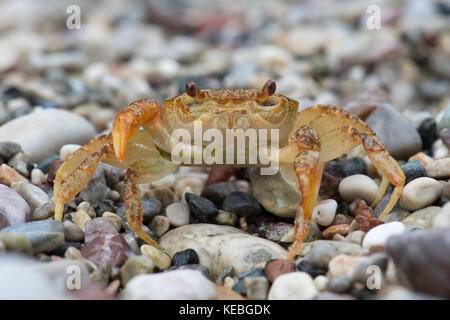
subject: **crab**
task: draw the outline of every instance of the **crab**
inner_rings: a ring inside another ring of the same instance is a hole
[[[358,147],[365,152],[382,177],[378,193],[370,206],[374,206],[381,200],[391,182],[395,187],[379,219],[383,219],[392,209],[401,195],[404,185],[405,177],[396,160],[391,157],[383,144],[371,129],[358,117],[338,107],[321,105],[316,105],[298,112],[298,102],[276,92],[276,82],[269,79],[261,89],[200,90],[194,82],[186,82],[186,92],[165,101],[162,105],[152,99],[144,99],[131,103],[116,116],[110,133],[95,138],[72,154],[62,164],[55,175],[54,186],[55,220],[61,221],[65,203],[71,201],[89,181],[95,172],[100,161],[125,170],[124,185],[124,198],[126,217],[130,227],[143,241],[159,249],[163,249],[142,227],[143,212],[137,184],[153,182],[173,172],[184,162],[174,163],[169,155],[173,146],[171,135],[177,128],[183,128],[194,134],[194,121],[200,121],[202,128],[223,130],[232,129],[277,129],[279,142],[278,157],[280,174],[301,196],[294,223],[295,240],[289,249],[287,260],[293,260],[309,230],[325,163]],[[216,163],[188,165],[207,166],[223,165]]]

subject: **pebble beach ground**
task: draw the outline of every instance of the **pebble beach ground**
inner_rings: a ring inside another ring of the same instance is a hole
[[[450,1],[403,1],[240,1],[231,6],[229,1],[45,1],[0,1],[0,299],[248,299],[252,300],[303,299],[450,299],[450,70]],[[57,169],[68,156],[97,135],[108,132],[118,111],[134,100],[151,97],[161,101],[181,93],[187,80],[195,81],[200,88],[259,88],[269,79],[276,79],[278,92],[298,101],[300,110],[316,104],[337,105],[359,116],[373,129],[402,168],[407,181],[400,200],[388,216],[377,220],[392,192],[392,185],[377,206],[371,207],[382,178],[367,156],[354,151],[326,164],[309,234],[294,261],[286,261],[287,251],[294,240],[293,221],[301,197],[279,175],[263,176],[257,168],[181,168],[161,180],[139,186],[144,214],[144,228],[165,250],[157,250],[138,239],[126,221],[123,200],[124,171],[102,163],[87,186],[65,208],[62,222],[54,221],[53,182]],[[375,4],[381,11],[380,29],[369,28],[367,8]],[[81,11],[80,29],[70,29],[67,20],[73,12],[73,4]]]

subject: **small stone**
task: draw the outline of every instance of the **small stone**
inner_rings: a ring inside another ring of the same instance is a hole
[[[156,216],[155,216],[149,226],[150,229],[155,236],[160,237],[166,232],[169,230],[170,224],[169,220],[167,217],[160,215]]]
[[[15,170],[9,166],[5,164],[1,164],[0,167],[0,183],[9,186],[14,182],[29,182],[26,178],[21,175]]]
[[[336,277],[350,274],[355,268],[358,263],[364,258],[346,255],[345,254],[341,254],[334,257],[330,260],[328,268],[330,276],[332,277]]]
[[[189,224],[190,218],[190,214],[188,205],[184,202],[179,202],[171,204],[165,209],[166,217],[168,218],[170,225],[177,227]]]
[[[80,145],[74,144],[67,144],[63,146],[62,146],[59,151],[59,158],[62,162],[63,161],[67,160],[67,158],[81,147]]]
[[[8,251],[12,251],[25,254],[32,254],[32,248],[31,243],[28,238],[22,235],[6,233],[4,232],[0,232],[0,241],[2,244],[4,250]]]
[[[174,187],[175,193],[180,199],[185,199],[185,194],[188,193],[192,193],[198,195],[200,195],[202,191],[204,188],[204,180],[197,177],[189,177],[189,176],[184,178],[178,179]]]
[[[218,214],[218,210],[214,203],[209,200],[188,192],[185,196],[191,213],[193,216],[201,222],[207,223],[208,222],[212,222]]]
[[[359,174],[355,175],[349,176],[343,179],[339,185],[339,192],[342,198],[347,201],[351,201],[357,198],[361,198],[370,203],[374,200],[378,192],[379,188],[377,184],[370,178],[365,175]]]
[[[325,276],[321,275],[314,278],[314,282],[316,286],[319,291],[324,291],[326,289],[328,282],[328,278]]]
[[[403,209],[398,206],[396,207],[394,207],[393,211],[390,212],[387,216],[382,219],[382,221],[386,223],[389,222],[397,221],[401,221],[407,217],[412,213],[408,210]]]
[[[322,232],[322,234],[325,239],[329,239],[333,238],[336,234],[338,234],[345,237],[349,232],[350,227],[346,224],[342,224],[338,225],[334,225],[329,227]]]
[[[64,233],[65,241],[70,242],[81,242],[84,238],[84,232],[80,227],[76,225],[72,222],[68,220],[67,220],[63,222]]]
[[[130,233],[129,233],[123,232],[125,233],[121,233],[125,241],[133,252],[134,254],[139,255],[140,253],[140,249],[136,239],[135,236]]]
[[[346,241],[357,244],[361,246],[364,238],[366,234],[367,233],[361,230],[357,230],[350,233],[346,236]]]
[[[122,299],[138,300],[206,300],[216,298],[217,294],[215,288],[215,284],[204,277],[200,272],[192,270],[175,270],[175,271],[153,274],[148,274],[136,276],[128,282],[125,288],[122,292]]]
[[[366,249],[353,243],[337,241],[325,240],[316,240],[308,243],[303,243],[299,251],[299,255],[304,256],[304,258],[310,263],[311,267],[316,268],[326,269],[330,260],[335,256],[339,254],[346,254],[354,256],[365,255],[370,252]]]
[[[162,206],[158,213],[154,215],[160,214],[161,210],[163,210],[169,205],[173,203],[178,202],[180,201],[176,194],[170,189],[166,187],[160,187],[156,188],[147,190],[142,190],[141,188],[141,201],[146,200],[158,201]],[[155,211],[156,213],[156,209],[155,207]]]
[[[217,207],[222,207],[223,202],[228,195],[233,192],[239,190],[233,183],[229,182],[220,182],[212,184],[211,184],[205,187],[201,193],[201,196],[212,201]]]
[[[336,214],[336,215],[331,224],[332,225],[346,224],[349,225],[352,223],[353,219],[352,217],[347,215],[341,214]]]
[[[223,210],[234,213],[242,217],[247,217],[260,214],[262,212],[262,208],[254,197],[249,194],[239,191],[235,191],[237,192],[233,192],[226,197],[223,203]]]
[[[144,274],[152,273],[154,268],[153,261],[148,257],[144,255],[136,256],[132,257],[126,261],[124,265],[120,269],[120,276],[121,284],[125,287],[130,280],[139,275]]]
[[[109,212],[107,211],[103,213],[102,217],[111,222],[116,229],[120,232],[120,231],[122,228],[122,221],[120,217],[112,212]]]
[[[45,252],[54,250],[61,246],[64,242],[64,232],[63,223],[52,220],[45,220],[41,221],[37,221],[14,225],[3,229],[2,232],[9,233],[26,237],[31,243],[33,253]]]
[[[141,253],[152,259],[153,263],[161,270],[164,270],[170,267],[171,263],[171,260],[169,255],[159,250],[152,246],[148,245],[142,245],[140,249]]]
[[[433,143],[437,138],[436,130],[437,126],[436,121],[432,118],[427,118],[421,122],[417,130],[422,140],[423,149],[430,149]]]
[[[31,172],[31,182],[35,185],[40,185],[44,183],[45,183],[46,179],[44,173],[38,168],[34,168]]]
[[[282,275],[277,278],[270,289],[268,296],[268,300],[309,300],[313,299],[318,292],[313,280],[307,273],[301,272],[294,272]]]
[[[418,160],[411,160],[413,161],[409,161],[401,166],[401,168],[405,176],[405,185],[414,180],[421,177],[427,177],[427,172],[423,164]]]
[[[443,159],[438,159],[433,161],[426,166],[426,170],[427,174],[430,178],[446,178],[450,177],[450,158],[441,158]]]
[[[434,179],[426,177],[422,177],[416,179],[405,185],[403,192],[400,198],[400,203],[401,207],[412,211],[421,209],[431,204],[438,199],[442,192],[442,186],[439,182]]]
[[[345,178],[349,176],[361,174],[365,174],[366,170],[366,165],[363,159],[358,157],[356,157],[351,159],[337,162],[337,161],[330,162],[325,170],[329,174],[335,177],[340,178]]]
[[[222,167],[213,167],[209,172],[207,180],[205,184],[207,186],[217,183],[221,182],[225,182],[229,180],[229,178],[239,171],[241,169],[239,168],[228,166],[224,166]]]
[[[336,212],[338,205],[336,201],[332,199],[328,199],[322,201],[317,204],[316,205],[313,211],[312,216],[312,221],[313,221],[322,226],[328,226],[332,223],[334,218],[335,218]]]
[[[414,229],[427,229],[431,228],[434,219],[439,212],[441,208],[436,206],[430,206],[412,213],[407,217],[401,221],[405,227],[407,232]]]
[[[327,286],[327,290],[337,293],[343,293],[349,291],[350,288],[352,284],[352,279],[350,275],[345,275],[343,276],[335,277],[330,279],[328,282]]]
[[[223,210],[219,210],[219,212],[215,219],[215,222],[219,224],[224,225],[235,226],[238,220],[238,216],[236,214],[228,212]]]
[[[78,205],[77,210],[82,210],[86,212],[89,216],[89,217],[93,219],[96,218],[96,213],[94,209],[91,206],[89,202],[82,202]]]
[[[0,158],[7,162],[11,159],[17,154],[22,151],[21,145],[14,142],[5,141],[1,141],[0,144]]]
[[[246,294],[247,299],[252,300],[265,300],[267,296],[269,288],[269,284],[268,280],[264,277],[246,277],[248,278],[244,278],[244,286]]]
[[[14,182],[11,184],[11,188],[21,195],[30,207],[33,216],[32,220],[42,220],[47,219],[54,214],[54,206],[51,200],[47,194],[43,190],[36,186],[27,182]]]
[[[30,208],[26,201],[16,192],[12,189],[4,185],[0,184],[0,230],[8,226],[10,226],[24,223],[31,220]]]
[[[274,224],[268,227],[265,232],[265,238],[272,241],[279,242],[288,231],[292,228],[293,228],[293,225],[287,223],[279,222],[281,223]]]
[[[373,228],[383,223],[383,222],[377,219],[372,208],[368,206],[364,200],[360,200],[356,206],[355,210],[354,211],[355,218],[354,222],[358,223],[358,229],[367,232]]]
[[[446,228],[450,227],[450,203],[446,203],[437,213],[435,217],[433,218],[432,227],[435,228]]]
[[[405,227],[403,223],[399,222],[389,222],[391,223],[386,223],[373,228],[367,233],[363,241],[363,247],[368,249],[373,246],[385,246],[388,240],[391,236],[403,233],[405,231]]]
[[[52,161],[50,166],[48,170],[47,177],[47,183],[51,185],[52,185],[56,176],[56,173],[63,162],[61,160],[57,159]]]
[[[78,227],[82,229],[83,232],[86,232],[85,225],[87,222],[92,220],[92,218],[87,214],[85,210],[81,209],[78,209],[73,215],[72,220]]]
[[[233,278],[228,276],[226,278],[225,276],[224,282],[224,286],[231,289],[235,284],[235,282]]]
[[[175,174],[172,173],[162,178],[152,182],[151,185],[156,188],[162,187],[169,188],[173,188],[175,184],[177,179]]]
[[[199,264],[199,259],[197,254],[194,250],[189,248],[185,250],[177,252],[172,256],[172,265],[176,266],[180,266],[190,264]]]
[[[59,161],[59,156],[55,154],[51,154],[51,155],[47,157],[43,160],[40,162],[38,167],[44,174],[48,174],[50,169],[53,162],[54,161]],[[54,172],[53,174],[53,180],[54,178]]]
[[[143,224],[148,225],[146,224],[150,223],[153,218],[158,215],[161,214],[163,207],[162,203],[158,200],[152,199],[141,199],[141,201],[143,212]],[[117,210],[117,214],[121,217],[123,221],[126,221],[125,206],[123,205]]]
[[[422,152],[419,152],[408,159],[408,162],[419,161],[424,167],[424,168],[430,163],[433,161],[433,158],[429,157],[429,156]],[[425,172],[423,176],[427,176],[426,170],[424,170]],[[412,180],[414,179],[410,179],[408,182]],[[404,164],[407,165],[408,163]]]
[[[273,260],[266,263],[265,268],[265,273],[267,277],[268,280],[272,283],[280,276],[287,273],[295,272],[296,270],[296,266],[294,262],[292,261],[277,259],[278,260]]]
[[[323,172],[322,177],[321,183],[319,191],[319,196],[323,199],[331,199],[338,200],[340,199],[339,190],[339,185],[342,179],[334,176],[326,172]]]

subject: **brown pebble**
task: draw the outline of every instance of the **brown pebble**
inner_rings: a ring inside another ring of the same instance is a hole
[[[13,182],[28,182],[28,180],[17,172],[16,170],[5,164],[1,164],[3,165],[0,165],[0,183],[10,186]]]
[[[296,270],[295,262],[282,259],[276,259],[278,260],[273,260],[268,262],[265,267],[265,273],[269,281],[272,283],[280,276],[288,273],[295,272]]]
[[[341,200],[340,199],[339,190],[339,184],[342,179],[341,179],[330,174],[326,172],[323,172],[319,193],[320,197],[324,199],[333,199],[337,201]]]
[[[209,172],[208,177],[206,181],[205,186],[216,183],[220,182],[224,182],[228,181],[231,176],[232,176],[240,170],[240,168],[232,167],[228,166],[225,166],[221,167],[213,167]]]
[[[322,233],[323,237],[326,239],[331,239],[337,234],[339,234],[345,237],[349,232],[350,228],[351,227],[347,224],[340,224],[336,225],[333,225],[325,229]]]
[[[376,218],[372,208],[368,206],[364,200],[361,200],[357,205],[354,211],[355,219],[355,220],[359,225],[359,230],[361,230],[365,232],[367,232],[374,227],[384,223],[384,222],[379,220]]]
[[[51,185],[53,185],[53,181],[54,181],[56,174],[57,171],[63,162],[62,160],[53,160],[50,167],[49,171],[47,175],[47,183]]]
[[[336,214],[336,215],[332,223],[330,224],[333,225],[346,224],[350,225],[353,220],[354,219],[350,216],[342,214]]]

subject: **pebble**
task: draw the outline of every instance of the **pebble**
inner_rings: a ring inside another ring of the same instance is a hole
[[[81,228],[84,233],[86,231],[85,227],[86,223],[92,220],[92,219],[87,212],[83,209],[79,209],[73,214],[72,219],[72,221],[80,228]]]
[[[61,161],[65,161],[71,154],[78,150],[81,146],[82,145],[74,144],[66,144],[61,147],[59,151],[59,158]]]
[[[304,259],[298,259],[296,262],[296,267],[298,271],[306,272],[307,273],[312,277],[314,278],[321,275],[325,275],[326,273],[326,269],[319,268],[315,267],[312,267],[308,261],[308,260]]]
[[[355,157],[344,161],[333,161],[329,163],[325,170],[329,174],[335,177],[340,178],[345,178],[349,176],[360,174],[365,174],[367,169],[365,163],[363,159],[359,157]]]
[[[436,121],[432,118],[427,118],[421,122],[417,130],[422,140],[423,149],[427,150],[431,148],[433,144],[434,141],[438,138],[437,135],[436,131],[437,127]]]
[[[112,223],[105,219],[100,219],[96,218],[87,222],[85,226],[85,242],[80,250],[84,257],[96,264],[98,266],[104,263],[113,267],[121,267],[129,257],[134,256],[133,252],[129,247],[121,234],[120,235]]]
[[[83,145],[95,136],[95,127],[83,118],[71,112],[57,109],[41,109],[10,121],[0,127],[0,135],[4,141],[10,141],[18,143],[24,151],[30,154],[32,161],[39,162],[45,159],[48,155],[57,153],[62,146],[69,143],[76,143]]]
[[[327,199],[317,203],[312,214],[312,221],[313,221],[322,226],[330,226],[333,221],[335,217],[338,205],[336,201],[332,199]]]
[[[407,217],[400,222],[404,224],[406,229],[404,230],[409,231],[415,229],[428,229],[432,227],[433,221],[439,212],[441,208],[436,206],[430,206],[412,213]]]
[[[217,207],[222,207],[223,202],[228,195],[233,192],[240,190],[231,182],[220,182],[208,185],[203,189],[201,193],[201,197],[208,199],[214,203]]]
[[[19,253],[28,254],[32,254],[32,250],[31,243],[28,238],[22,235],[13,234],[2,232],[0,232],[0,241],[2,245],[4,250],[10,251],[14,251]]]
[[[270,226],[265,229],[265,235],[264,235],[266,239],[277,242],[281,241],[286,233],[293,228],[293,225],[287,223],[282,222],[278,223],[277,223]]]
[[[31,215],[29,206],[23,198],[16,192],[12,189],[7,186],[0,184],[0,230],[6,227],[24,223],[31,220]]]
[[[159,216],[155,216],[149,226],[150,229],[155,236],[160,237],[166,232],[168,231],[170,227],[170,223],[168,218],[166,216],[158,215]]]
[[[186,193],[185,197],[191,213],[193,217],[204,223],[212,222],[218,214],[218,210],[214,203],[207,199],[201,197],[192,193]]]
[[[122,228],[122,219],[117,215],[112,212],[105,211],[102,216],[104,218],[113,224],[113,225],[116,229],[119,233]]]
[[[403,233],[405,230],[405,225],[400,222],[389,222],[391,223],[386,223],[373,228],[367,233],[363,241],[363,248],[368,249],[373,246],[385,246],[387,241],[391,236]]]
[[[26,237],[31,243],[33,253],[45,252],[57,249],[59,247],[64,243],[64,232],[63,223],[52,220],[44,220],[40,221],[36,221],[13,225],[3,229],[2,232],[9,233]]]
[[[405,185],[402,195],[400,198],[400,205],[405,209],[413,211],[421,209],[431,204],[438,199],[442,192],[442,185],[436,180],[432,178],[425,177],[421,177],[416,179]]]
[[[348,176],[341,181],[339,185],[339,193],[344,200],[348,201],[352,201],[357,198],[361,198],[370,204],[374,200],[378,192],[379,188],[377,184],[369,177],[361,174],[356,175]]]
[[[221,225],[225,225],[234,226],[236,225],[238,220],[238,216],[236,214],[228,212],[223,210],[219,210],[219,212],[215,219],[215,222]]]
[[[204,187],[205,183],[204,179],[203,179],[196,177],[191,177],[187,177],[178,179],[174,187],[175,194],[181,199],[185,199],[185,194],[188,193],[192,193],[198,195],[200,195]]]
[[[341,214],[336,214],[336,215],[331,224],[334,225],[345,224],[349,225],[352,223],[353,219],[352,217],[347,215]]]
[[[345,224],[340,224],[338,225],[334,225],[327,228],[322,232],[323,237],[326,239],[332,239],[334,236],[339,235],[343,236],[344,237],[348,234],[350,229],[349,225]]]
[[[65,241],[70,242],[81,242],[84,238],[85,235],[83,230],[78,226],[72,222],[68,220],[67,220],[63,222],[64,234]]]
[[[234,213],[241,217],[247,217],[260,214],[263,210],[255,198],[251,195],[247,193],[240,191],[235,191],[228,195],[225,199],[223,203],[223,210]]]
[[[216,298],[216,292],[214,283],[205,278],[200,272],[192,270],[176,270],[170,272],[140,275],[135,277],[128,282],[122,293],[122,299],[129,300],[207,300]]]
[[[14,182],[11,184],[11,188],[21,195],[22,198],[26,201],[30,208],[32,213],[33,220],[42,220],[50,218],[54,213],[54,205],[50,198],[43,190],[36,186],[27,182]]]
[[[258,263],[267,261],[271,259],[286,258],[287,253],[285,249],[271,241],[247,234],[239,229],[228,226],[215,225],[209,224],[192,224],[180,227],[169,231],[161,238],[160,245],[172,256],[177,252],[190,248],[196,251],[198,255],[200,263],[209,268],[211,279],[215,280],[219,279],[223,279],[223,275],[226,270],[232,267],[233,269],[232,274],[226,274],[229,275],[238,274],[246,270],[250,269]]]
[[[170,267],[171,263],[171,259],[169,255],[163,252],[152,246],[148,245],[142,245],[140,248],[141,253],[146,256],[152,259],[153,263],[161,270],[164,270]]]
[[[358,229],[363,230],[361,231],[367,232],[373,228],[383,223],[383,222],[376,218],[375,215],[374,210],[366,204],[365,200],[360,200],[357,204],[354,210],[355,219],[350,226],[350,230],[352,231]],[[352,227],[356,225],[356,229]]]
[[[130,233],[129,233],[123,232],[125,233],[121,233],[125,241],[133,252],[134,254],[139,255],[140,253],[140,249],[136,239],[135,236]]]
[[[450,227],[450,203],[446,203],[437,213],[435,217],[433,218],[432,225],[433,228],[446,228]]]
[[[182,270],[195,270],[201,272],[205,277],[209,279],[209,270],[206,266],[199,264],[187,264],[179,267],[177,267],[177,269]],[[173,268],[175,267],[170,267]]]
[[[21,145],[14,142],[5,141],[1,141],[0,144],[0,157],[6,162],[13,158],[15,155],[22,151]]]
[[[272,260],[266,263],[264,271],[268,280],[272,283],[280,276],[287,273],[294,272],[296,271],[296,267],[295,262],[281,259],[276,259],[278,260]]]
[[[172,265],[176,266],[180,266],[190,264],[199,264],[199,259],[197,253],[192,249],[188,248],[188,249],[181,251],[175,253],[172,257]]]
[[[294,272],[282,275],[275,280],[270,289],[268,296],[268,300],[309,300],[313,299],[318,292],[313,279],[307,273],[303,272]]]
[[[328,268],[330,277],[336,277],[350,274],[355,268],[358,263],[364,258],[356,256],[351,256],[343,254],[341,254],[332,258],[329,262]]]
[[[139,275],[144,274],[152,273],[154,269],[154,264],[152,260],[148,257],[144,255],[139,256],[134,256],[128,259],[125,263],[120,269],[120,280],[123,287],[125,287],[130,280]]]
[[[264,277],[246,277],[248,278],[244,278],[244,286],[247,299],[252,300],[265,300],[267,296],[269,288],[269,284],[268,280]]]
[[[31,172],[31,182],[35,185],[40,185],[44,183],[45,183],[46,179],[44,173],[38,168],[34,168]]]
[[[175,226],[173,227],[178,227],[189,224],[190,220],[190,214],[188,205],[184,202],[176,202],[178,203],[173,203],[168,206],[165,210],[166,216],[169,221],[170,225]]]
[[[450,158],[441,158],[443,159],[438,159],[431,162],[425,167],[426,169],[427,175],[432,178],[446,178],[450,177]]]
[[[162,206],[160,211],[163,210],[169,205],[175,202],[179,202],[180,201],[176,194],[170,189],[166,187],[160,187],[152,189],[146,189],[142,187],[141,186],[146,186],[144,185],[140,185],[140,188],[141,201],[147,199],[155,201],[159,201]]]
[[[294,218],[301,200],[301,195],[292,188],[278,173],[274,175],[261,175],[259,169],[253,168],[250,172],[250,179],[252,194],[263,207],[272,214],[285,218]]]
[[[149,224],[154,217],[160,214],[161,214],[163,207],[162,203],[160,201],[153,199],[141,199],[142,208],[143,212],[143,224],[145,225]],[[126,218],[125,207],[123,204],[117,211],[116,214],[120,216],[122,219],[122,221],[127,222]]]
[[[361,246],[364,238],[366,234],[367,233],[361,230],[357,230],[348,234],[345,239],[348,241],[348,242],[357,244]]]
[[[413,161],[409,161],[401,166],[401,168],[405,176],[405,185],[414,180],[421,177],[427,177],[427,173],[426,169],[422,163],[418,160],[411,160]]]
[[[407,217],[412,213],[408,210],[403,209],[397,206],[398,207],[394,207],[393,211],[390,212],[386,217],[381,220],[386,223],[389,222],[397,221],[401,221]]]
[[[357,256],[368,254],[368,250],[358,245],[353,243],[337,241],[327,240],[315,240],[315,241],[304,243],[301,247],[299,251],[299,255],[304,257],[310,264],[313,267],[324,269],[326,269],[331,258],[339,254],[345,254]]]
[[[16,170],[5,164],[1,164],[0,167],[0,183],[9,186],[14,182],[28,182],[28,180],[17,172]]]
[[[450,262],[449,255],[444,253],[450,252],[450,228],[441,228],[443,229],[424,230],[408,233],[397,236],[391,237],[387,244],[387,253],[393,260],[397,270],[401,276],[399,277],[405,285],[410,286],[413,290],[425,293],[446,299],[450,299],[450,289],[448,280],[450,277]]]

